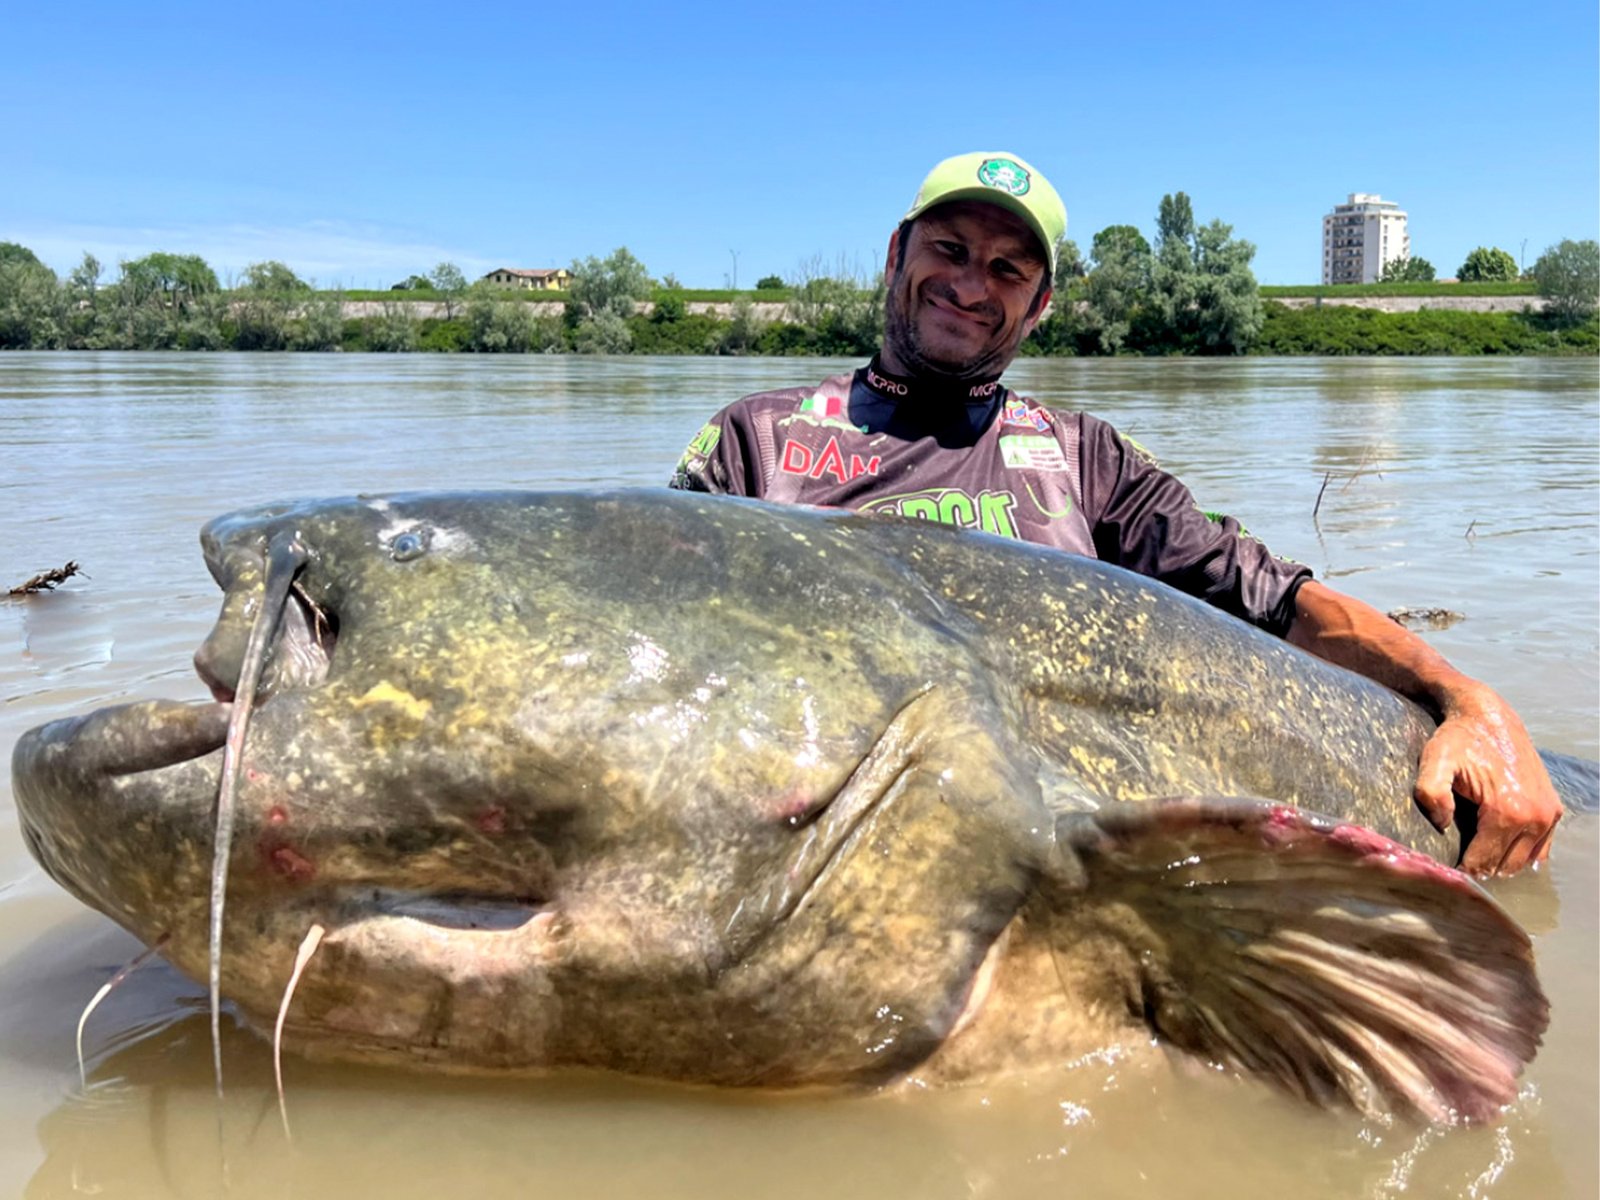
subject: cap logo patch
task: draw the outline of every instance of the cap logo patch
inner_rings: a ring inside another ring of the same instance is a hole
[[[1028,171],[1014,161],[1006,158],[996,158],[983,161],[977,172],[978,179],[984,186],[1004,191],[1013,196],[1021,197],[1029,191],[1030,179]]]

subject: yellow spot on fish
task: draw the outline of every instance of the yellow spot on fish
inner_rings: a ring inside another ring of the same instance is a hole
[[[362,696],[353,701],[354,707],[360,709],[376,704],[393,705],[418,721],[424,719],[431,709],[431,702],[414,696],[410,693],[397,687],[385,680],[373,686]]]

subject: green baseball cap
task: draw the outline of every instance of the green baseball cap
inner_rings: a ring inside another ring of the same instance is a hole
[[[911,221],[938,204],[966,200],[994,203],[1018,215],[1036,235],[1045,249],[1052,277],[1056,271],[1058,247],[1066,231],[1067,214],[1060,196],[1043,175],[1017,156],[999,152],[974,152],[945,159],[934,167],[923,182],[904,220]]]

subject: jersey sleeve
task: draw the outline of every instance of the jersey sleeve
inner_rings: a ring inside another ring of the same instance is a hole
[[[669,484],[673,489],[755,497],[761,495],[758,462],[754,453],[753,434],[743,400],[723,409],[702,427],[687,447],[674,472]]]
[[[1312,574],[1308,567],[1275,556],[1233,517],[1203,512],[1184,483],[1161,468],[1150,454],[1103,422],[1086,415],[1083,420],[1081,462],[1083,493],[1097,554],[1101,559],[1152,577],[1277,635],[1285,636],[1294,618],[1294,593]]]

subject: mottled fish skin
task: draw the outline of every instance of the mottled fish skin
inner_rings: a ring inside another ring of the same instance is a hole
[[[1433,724],[1415,705],[1171,590],[1100,563],[928,524],[661,491],[603,493],[399,495],[271,506],[213,520],[201,540],[225,602],[196,665],[224,703],[232,694],[270,540],[292,532],[309,556],[246,738],[223,948],[223,992],[250,1023],[269,1028],[302,935],[315,922],[330,929],[289,1010],[287,1044],[308,1052],[470,1071],[591,1067],[704,1083],[785,1086],[891,1081],[923,1068],[996,985],[1033,998],[1064,986],[1061,955],[1028,933],[1051,924],[1038,910],[1038,880],[1062,871],[1057,821],[1110,803],[1174,796],[1258,797],[1329,814],[1453,864],[1459,838],[1433,831],[1410,799],[1417,756]],[[223,707],[159,703],[107,711],[29,732],[14,753],[17,804],[28,845],[58,882],[162,951],[189,975],[205,977],[207,884]],[[1056,1008],[1024,1023],[1050,1053],[1068,1053],[1091,1020]],[[968,1035],[953,1076],[993,1067],[1017,1024],[995,1018],[994,1047]],[[1086,994],[1111,994],[1086,942],[1075,964]],[[1128,1024],[1128,1014],[1099,1012],[1097,1028]]]

